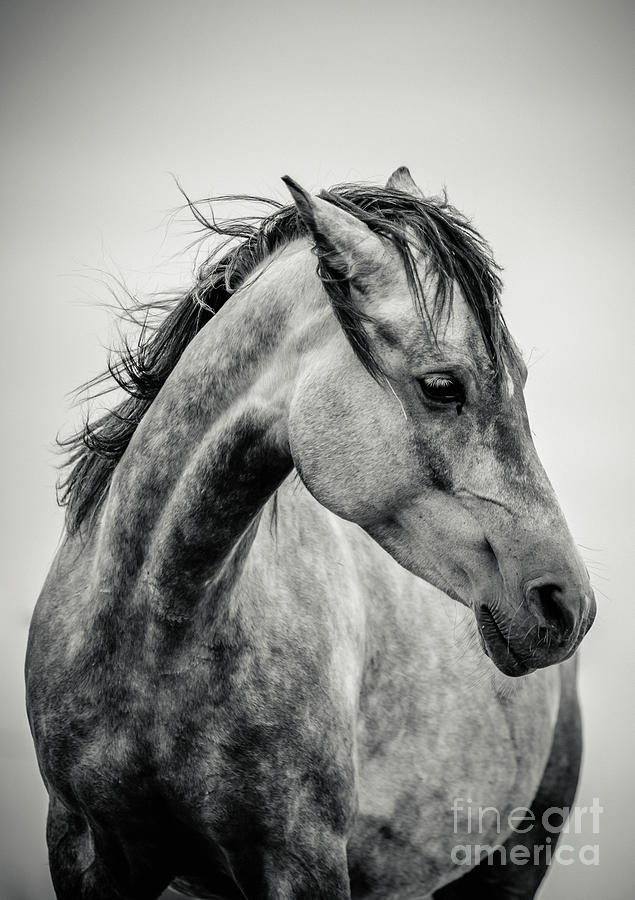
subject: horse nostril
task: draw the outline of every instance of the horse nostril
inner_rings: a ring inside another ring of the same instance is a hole
[[[574,612],[570,609],[565,600],[564,593],[560,586],[550,582],[534,581],[527,586],[525,593],[526,600],[543,620],[544,624],[551,632],[555,632],[563,639],[568,638],[576,626],[576,618]]]

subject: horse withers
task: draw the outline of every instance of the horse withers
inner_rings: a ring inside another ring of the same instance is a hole
[[[234,898],[532,898],[547,868],[543,811],[572,804],[581,748],[573,655],[594,618],[595,604],[588,577],[532,443],[523,397],[526,368],[500,314],[498,269],[478,232],[443,198],[425,198],[403,168],[382,188],[346,184],[315,198],[287,177],[294,203],[255,219],[201,224],[228,238],[203,265],[192,288],[108,368],[128,396],[69,442],[70,464],[62,495],[68,506],[65,535],[33,615],[27,660],[27,704],[39,763],[50,797],[47,833],[52,877],[58,898],[155,898],[170,884],[194,896]],[[530,864],[489,858],[458,859],[456,847],[525,845]],[[525,808],[529,827],[511,828],[518,808]]]

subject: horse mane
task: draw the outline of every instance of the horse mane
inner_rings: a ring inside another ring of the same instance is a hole
[[[92,398],[121,387],[127,396],[117,405],[93,421],[88,417],[81,429],[58,443],[67,456],[63,467],[67,472],[58,485],[58,503],[67,507],[66,522],[68,533],[75,533],[91,510],[96,510],[107,490],[113,473],[140,422],[192,339],[269,255],[307,233],[294,204],[286,205],[265,198],[238,195],[213,198],[201,202],[248,201],[269,207],[265,214],[224,219],[221,223],[202,214],[201,203],[186,202],[205,235],[222,239],[198,270],[192,288],[177,297],[144,303],[134,300],[123,316],[141,327],[134,347],[125,338],[122,347],[109,359],[106,371],[82,386]],[[478,324],[496,378],[507,360],[514,358],[513,345],[500,310],[500,272],[485,241],[467,219],[449,204],[446,196],[422,199],[391,188],[345,183],[320,194],[323,198],[358,217],[372,230],[391,242],[401,255],[411,292],[419,311],[432,333],[444,310],[448,316],[457,283]],[[328,270],[328,259],[319,258],[318,271],[337,316],[361,362],[374,377],[381,378],[381,369],[371,350],[361,316],[350,299],[348,285]],[[431,290],[419,280],[413,249],[417,246],[425,252],[428,268],[435,277]]]

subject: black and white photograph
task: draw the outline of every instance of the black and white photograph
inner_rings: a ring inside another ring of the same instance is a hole
[[[634,156],[635,8],[631,0],[295,1],[25,0],[3,4],[0,43],[2,150],[2,598],[0,626],[0,900],[631,900],[632,807],[635,800],[633,525],[635,202]]]

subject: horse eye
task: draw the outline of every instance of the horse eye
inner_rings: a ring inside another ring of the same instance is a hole
[[[436,403],[449,404],[453,403],[462,405],[465,400],[465,395],[463,387],[460,381],[453,376],[447,373],[433,373],[418,379],[421,388],[425,397],[429,400]]]

